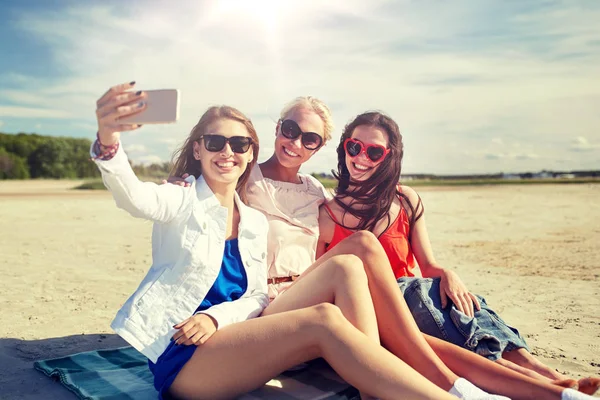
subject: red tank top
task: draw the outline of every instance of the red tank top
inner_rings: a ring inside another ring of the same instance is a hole
[[[413,271],[415,264],[413,254],[408,241],[409,227],[409,219],[403,207],[397,218],[378,238],[387,255],[396,278],[405,277],[411,277],[415,276]],[[343,227],[335,217],[328,205],[324,204],[327,210],[332,219],[335,223],[335,228],[332,240],[327,246],[326,251],[331,249],[344,239],[352,235],[355,231]]]

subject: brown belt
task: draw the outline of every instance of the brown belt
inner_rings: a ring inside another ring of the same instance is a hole
[[[293,276],[280,277],[268,278],[267,281],[268,284],[277,284],[286,282],[290,282],[294,281],[298,279],[299,275],[291,275]]]

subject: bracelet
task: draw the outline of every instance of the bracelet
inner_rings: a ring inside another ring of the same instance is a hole
[[[100,140],[99,136],[99,132],[97,132],[97,138],[95,142],[94,141],[93,152],[97,155],[93,157],[92,156],[92,160],[96,160],[107,161],[113,158],[117,152],[120,146],[120,142],[116,142],[116,143],[110,146],[103,145]]]

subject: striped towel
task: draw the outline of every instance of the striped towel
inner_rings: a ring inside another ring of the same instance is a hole
[[[114,349],[85,352],[62,357],[34,362],[34,368],[60,383],[82,400],[128,400],[157,399],[157,393],[153,386],[153,377],[148,367],[147,359],[140,353],[131,347],[124,347]],[[306,368],[294,371],[286,371],[261,388],[240,397],[241,400],[270,399],[285,400],[306,399],[349,400],[360,399],[357,390],[346,383],[322,360],[317,360],[308,364]]]

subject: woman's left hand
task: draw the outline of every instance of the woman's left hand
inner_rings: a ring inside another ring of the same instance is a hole
[[[480,310],[480,304],[476,296],[469,292],[467,288],[460,278],[455,272],[445,269],[441,276],[440,291],[442,306],[444,309],[448,303],[448,297],[453,302],[457,309],[473,319],[474,315],[474,308]]]
[[[217,330],[217,325],[215,320],[207,314],[200,314],[202,313],[194,315],[173,327],[179,330],[174,334],[172,338],[176,343],[178,345],[182,344],[185,345],[200,345],[205,343]]]

